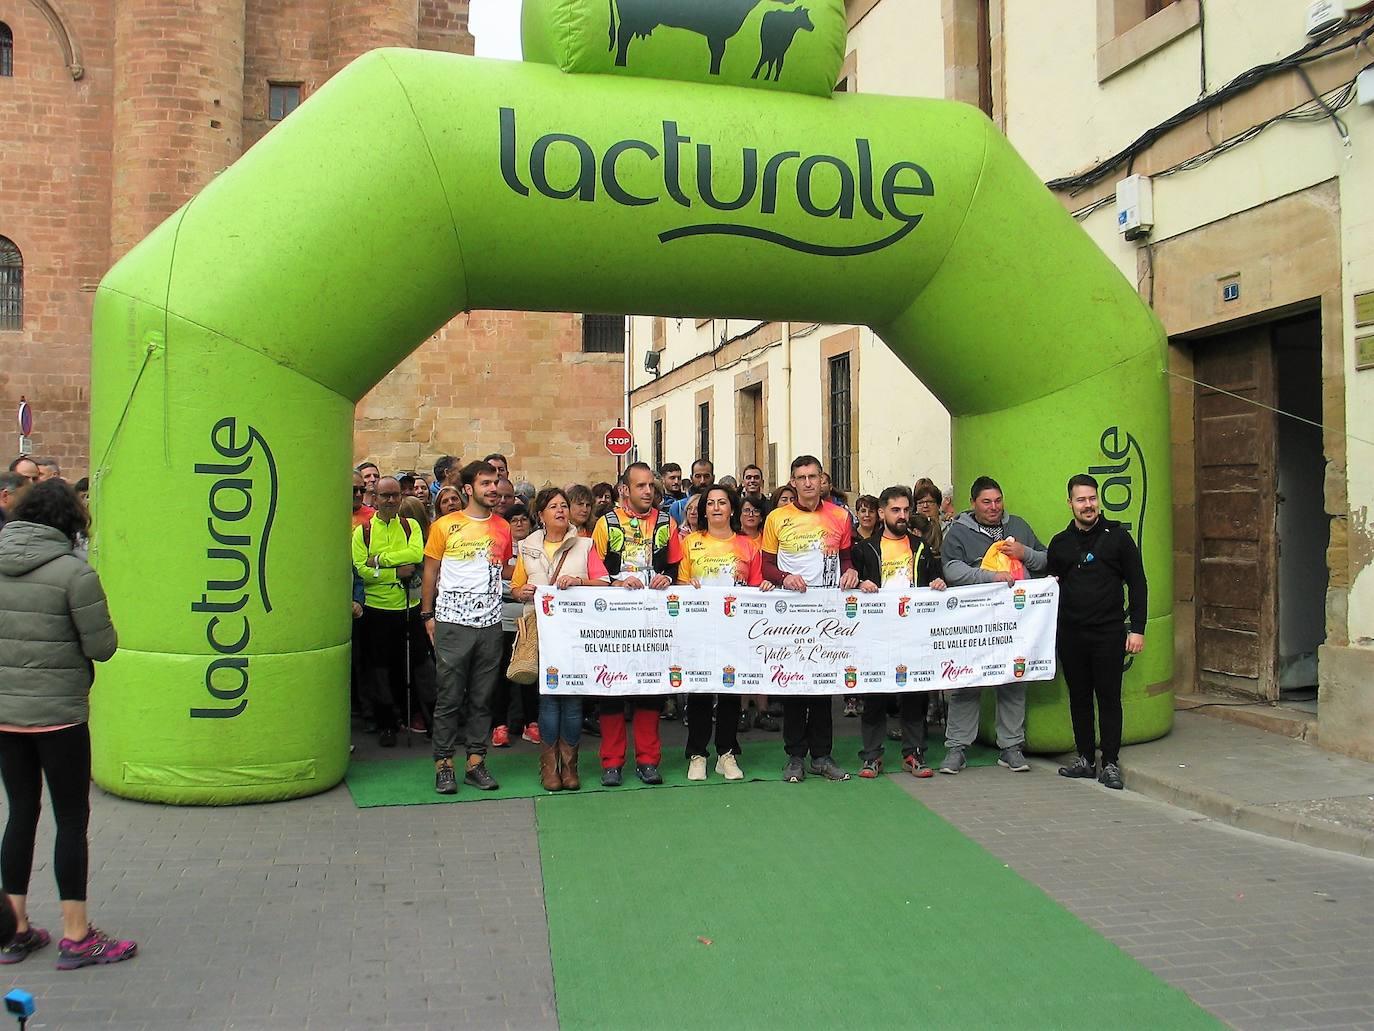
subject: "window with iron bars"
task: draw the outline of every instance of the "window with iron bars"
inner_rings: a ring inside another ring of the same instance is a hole
[[[0,236],[0,330],[21,330],[23,319],[23,261],[21,253],[14,243],[6,237]]]
[[[698,407],[698,439],[697,458],[711,461],[711,406],[709,401],[700,403]]]
[[[833,487],[845,491],[852,491],[851,474],[852,443],[851,438],[851,389],[850,358],[848,353],[829,358],[829,396],[830,408],[829,449],[830,473]]]
[[[586,353],[623,353],[625,348],[625,320],[623,315],[585,314],[583,318],[582,333],[582,350]]]

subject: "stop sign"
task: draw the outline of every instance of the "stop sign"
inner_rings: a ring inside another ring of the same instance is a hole
[[[613,455],[620,457],[627,455],[634,446],[634,438],[628,429],[621,427],[617,427],[608,431],[605,436],[605,447]]]

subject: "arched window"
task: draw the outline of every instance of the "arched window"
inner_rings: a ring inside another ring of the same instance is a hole
[[[23,300],[23,261],[21,253],[15,244],[5,236],[0,236],[0,330],[22,330]]]
[[[8,77],[13,75],[13,33],[7,24],[0,22],[0,77]]]

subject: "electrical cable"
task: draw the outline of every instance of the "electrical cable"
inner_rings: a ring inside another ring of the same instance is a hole
[[[1275,75],[1294,70],[1361,45],[1374,33],[1374,12],[1334,27],[1285,57],[1253,67],[1241,73],[1214,92],[1207,95],[1143,133],[1124,148],[1084,172],[1052,180],[1047,183],[1050,189],[1075,195],[1103,180],[1115,169],[1127,164],[1173,129]],[[1362,27],[1362,32],[1333,46],[1321,49],[1338,35]]]
[[[1174,371],[1166,368],[1165,373],[1170,376],[1216,392],[1254,406],[1308,425],[1326,432],[1339,434],[1347,439],[1374,447],[1374,440],[1370,440],[1284,410]]]

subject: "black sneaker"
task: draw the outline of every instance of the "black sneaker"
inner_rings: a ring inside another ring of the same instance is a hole
[[[396,746],[397,740],[397,733],[395,729],[390,728],[379,731],[378,742],[379,746],[385,748],[392,748]]]
[[[601,733],[599,723],[599,719],[594,715],[586,715],[583,719],[583,733],[589,735],[600,737]]]
[[[781,729],[779,723],[770,712],[765,711],[758,714],[755,724],[756,728],[768,732],[777,732]]]
[[[451,760],[440,760],[436,767],[435,789],[438,794],[452,795],[457,793],[456,775]]]
[[[617,787],[622,785],[622,767],[611,767],[603,769],[601,780],[602,785],[606,787]]]
[[[664,782],[657,766],[653,764],[636,764],[636,774],[641,781],[648,785],[660,785]]]
[[[753,722],[749,712],[745,710],[740,713],[737,725],[737,732],[742,733],[750,730]]]
[[[481,790],[488,791],[498,790],[499,785],[486,768],[483,760],[466,768],[464,782]]]
[[[830,781],[846,781],[850,778],[850,774],[839,766],[829,755],[812,759],[809,772],[821,776]]]
[[[777,718],[783,717],[784,713],[783,707],[781,702],[770,701],[767,710],[768,715]]]
[[[799,783],[805,779],[805,769],[802,757],[793,756],[788,758],[782,776],[783,782],[794,783]]]
[[[31,926],[28,930],[16,934],[13,940],[7,945],[0,949],[0,964],[13,964],[23,961],[29,954],[42,948],[50,943],[50,936],[47,930]]]
[[[1092,760],[1080,755],[1075,757],[1074,761],[1071,765],[1059,767],[1058,772],[1060,776],[1073,779],[1094,779],[1096,775],[1096,770]]]
[[[1108,788],[1116,790],[1124,789],[1124,784],[1118,763],[1108,762],[1103,765],[1101,774],[1098,778],[1099,783]]]

